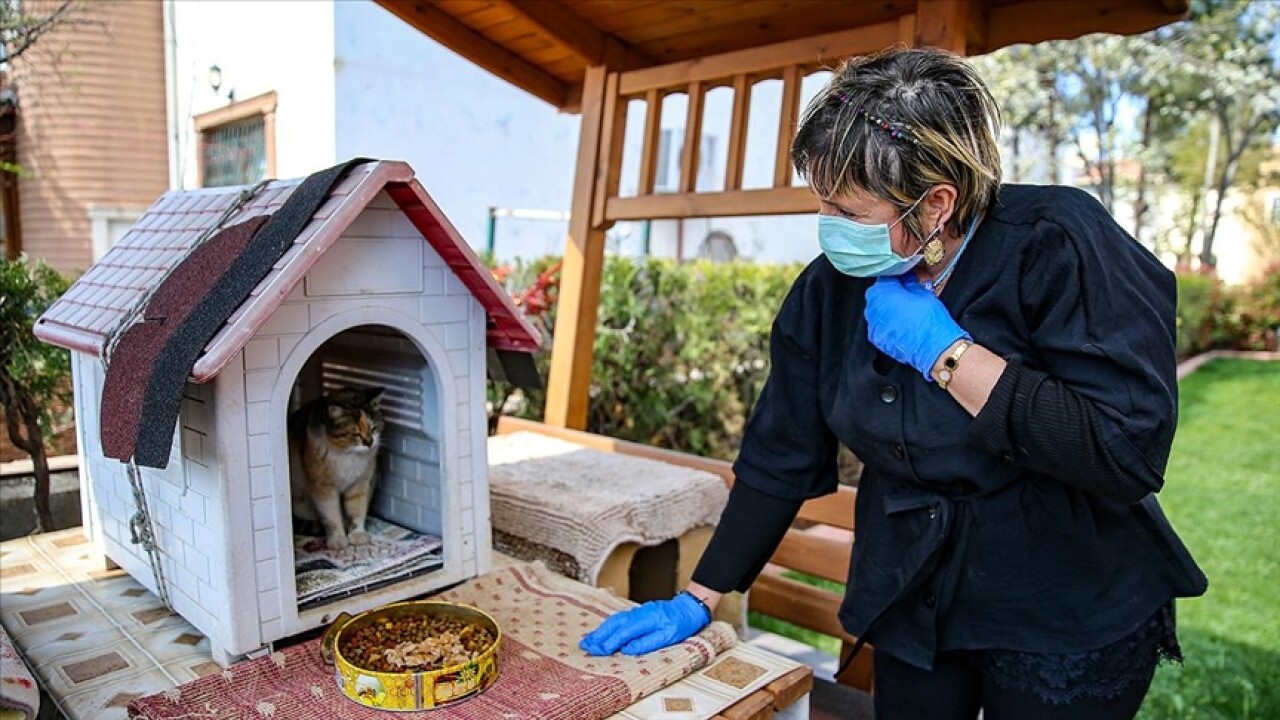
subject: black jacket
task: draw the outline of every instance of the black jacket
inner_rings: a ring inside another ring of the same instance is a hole
[[[941,297],[960,327],[1009,363],[980,414],[972,418],[948,393],[877,351],[868,340],[863,311],[868,280],[844,276],[821,256],[800,275],[775,320],[771,343],[772,370],[748,425],[735,469],[738,482],[693,579],[718,591],[744,590],[753,582],[804,500],[835,491],[837,439],[865,462],[856,509],[856,540],[840,619],[846,630],[913,664],[928,668],[938,650],[992,648],[1061,653],[1089,651],[1128,635],[1173,597],[1201,595],[1208,583],[1160,511],[1153,494],[1160,489],[1176,423],[1175,286],[1173,275],[1119,227],[1095,199],[1077,189],[1006,185],[974,236]]]

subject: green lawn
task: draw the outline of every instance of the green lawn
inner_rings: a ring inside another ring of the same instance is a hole
[[[1160,500],[1171,522],[1209,577],[1211,586],[1205,597],[1178,603],[1179,636],[1186,658],[1185,664],[1161,667],[1139,718],[1143,720],[1266,720],[1280,718],[1280,530],[1280,363],[1239,360],[1216,360],[1198,370],[1182,382],[1179,427]],[[840,650],[838,640],[752,613],[750,625],[806,642],[834,655]],[[792,574],[800,579],[838,589],[840,585]]]
[[[1218,359],[1192,374],[1182,382],[1179,427],[1160,500],[1169,518],[1209,578],[1209,591],[1203,598],[1181,601],[1178,606],[1179,635],[1186,658],[1185,665],[1162,667],[1140,716],[1144,720],[1185,719],[1280,719],[1280,531],[1280,363]]]

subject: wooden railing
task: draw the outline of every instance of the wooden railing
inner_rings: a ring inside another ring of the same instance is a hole
[[[803,81],[810,73],[832,68],[839,59],[882,49],[888,36],[909,40],[916,27],[914,14],[893,22],[668,65],[608,74],[605,85],[599,162],[592,211],[592,227],[607,227],[619,220],[791,214],[815,211],[816,203],[806,187],[794,187],[790,148],[800,110]],[[759,83],[771,80],[782,82],[770,187],[743,189],[752,89]],[[732,89],[733,99],[723,182],[719,189],[700,191],[695,187],[701,161],[700,152],[706,93],[721,86]],[[655,192],[663,100],[679,93],[688,98],[679,179],[675,192]],[[633,101],[644,101],[646,108],[635,197],[622,197],[619,193],[628,104]]]
[[[842,658],[855,640],[838,624],[837,613],[843,595],[783,576],[789,569],[844,584],[846,580],[853,539],[856,488],[841,486],[836,493],[808,501],[801,508],[795,524],[786,534],[764,571],[751,588],[748,599],[750,609],[814,631],[840,638],[842,642]],[[499,420],[497,434],[525,431],[537,432],[598,450],[660,461],[713,473],[732,486],[734,475],[730,463],[576,430],[555,427],[532,421],[504,417]],[[866,648],[837,681],[869,691],[871,687],[871,648]]]

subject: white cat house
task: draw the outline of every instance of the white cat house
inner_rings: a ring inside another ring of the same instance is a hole
[[[356,612],[453,584],[488,570],[490,530],[486,465],[485,369],[528,371],[528,354],[538,349],[539,337],[403,163],[380,161],[354,166],[300,222],[301,231],[218,328],[188,369],[179,367],[180,405],[164,468],[140,467],[134,483],[127,464],[108,458],[103,446],[121,412],[103,399],[108,370],[116,371],[119,328],[139,319],[133,309],[158,302],[196,246],[213,245],[212,232],[298,206],[288,202],[302,181],[273,181],[254,188],[218,188],[168,193],[38,321],[35,332],[43,340],[72,350],[85,528],[106,554],[209,637],[220,663],[328,622],[340,611]],[[349,583],[336,599],[300,606],[291,515],[286,418],[291,409],[336,386],[382,386],[386,422],[371,516],[436,541],[436,558],[405,574],[383,568],[375,576]],[[145,505],[154,535],[154,551],[135,541],[131,521]],[[179,287],[198,310],[216,291]],[[136,409],[144,423],[157,408],[149,401]]]

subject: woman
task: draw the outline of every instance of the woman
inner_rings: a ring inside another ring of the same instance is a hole
[[[722,593],[749,588],[805,500],[835,491],[837,443],[846,444],[865,463],[856,511],[857,534],[840,621],[847,631],[874,644],[876,716],[888,718],[1009,718],[1130,718],[1138,711],[1160,657],[1178,658],[1172,598],[1201,595],[1208,583],[1155,504],[1176,421],[1173,275],[1125,233],[1093,198],[1073,188],[1000,185],[998,108],[982,80],[964,60],[937,50],[898,50],[847,62],[808,107],[793,144],[792,161],[820,200],[819,239],[823,252],[799,277],[774,321],[771,373],[750,421],[734,468],[737,479],[719,525],[685,592],[614,615],[580,643],[589,654],[645,653],[684,639],[705,626]]]

